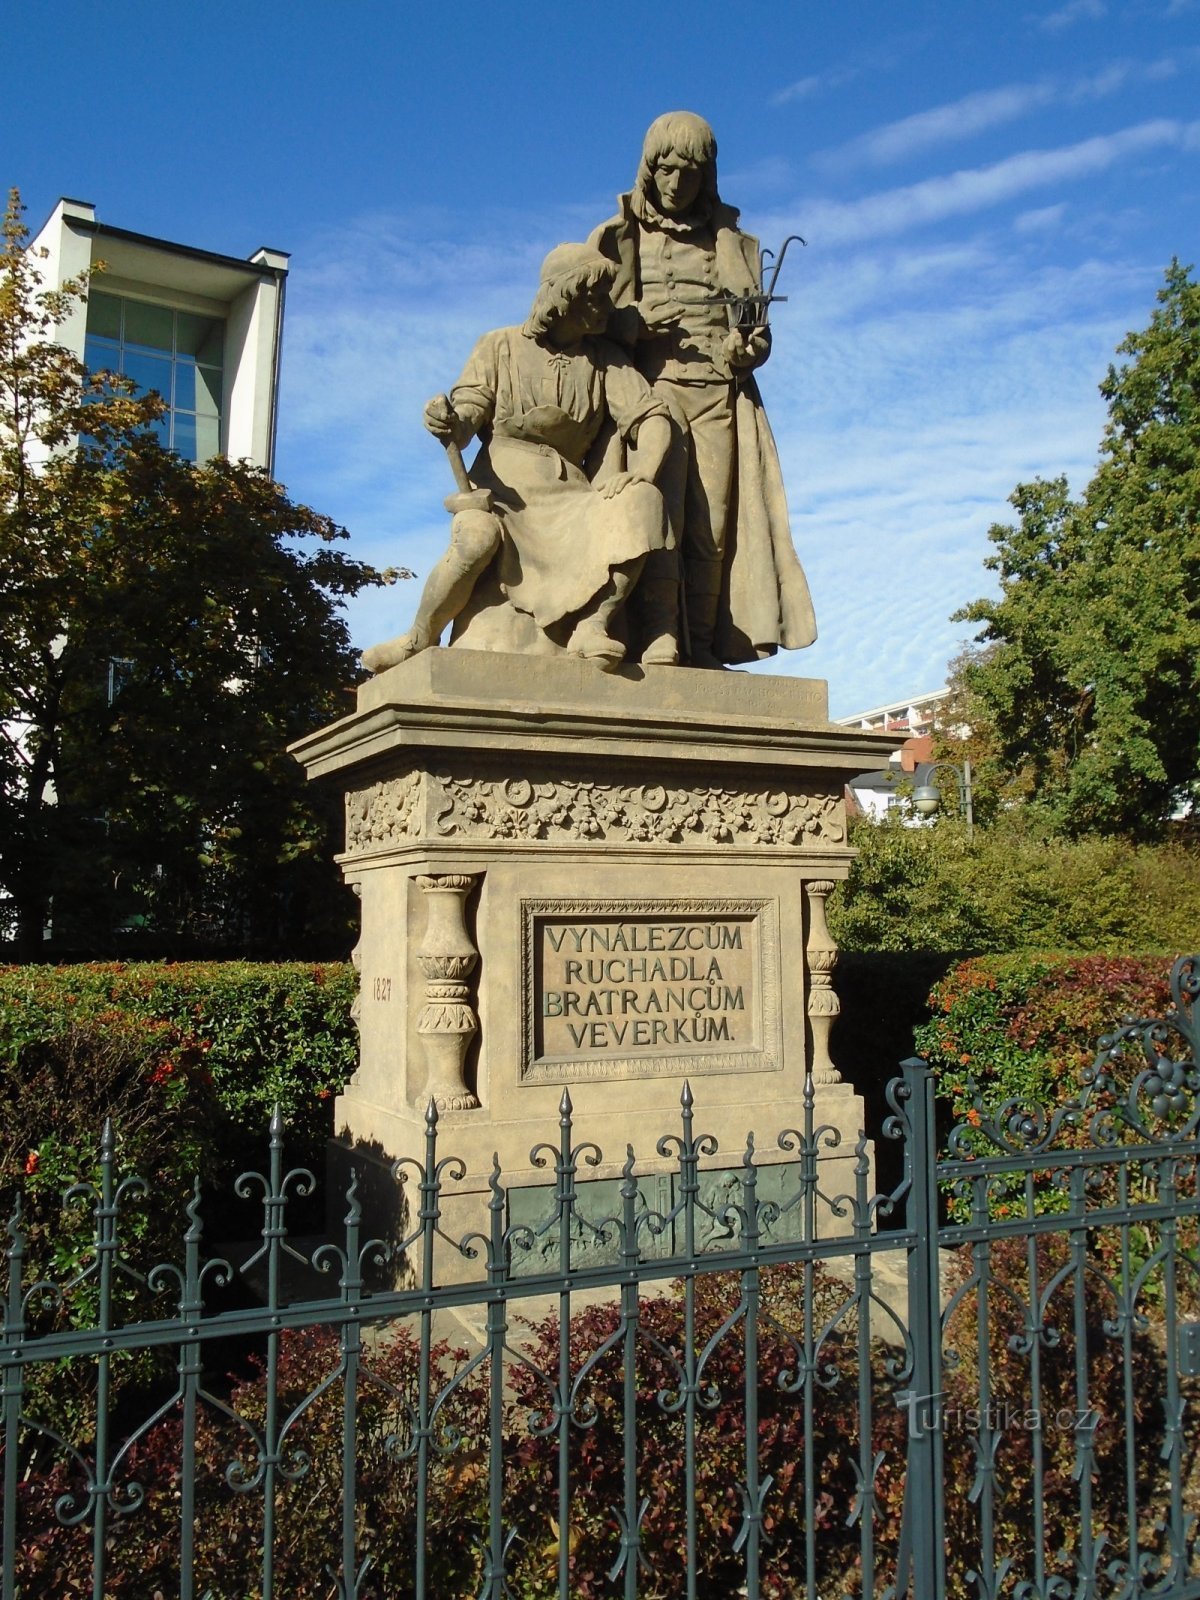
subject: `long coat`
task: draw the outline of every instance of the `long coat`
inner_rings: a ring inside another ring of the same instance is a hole
[[[809,586],[793,545],[778,454],[756,382],[750,374],[736,379],[737,498],[728,533],[722,596],[714,639],[715,654],[729,663],[742,662],[773,654],[778,648],[801,649],[814,642],[817,632]],[[639,336],[644,330],[636,308],[641,296],[639,261],[639,222],[630,206],[631,195],[622,195],[618,214],[593,231],[588,244],[618,264],[612,295],[616,308],[608,336],[630,348],[637,364]],[[718,202],[713,211],[718,289],[736,294],[757,290],[760,280],[758,241],[737,228],[737,210]],[[682,507],[667,505],[678,543]]]

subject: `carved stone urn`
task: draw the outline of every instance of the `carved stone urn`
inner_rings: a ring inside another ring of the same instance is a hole
[[[427,1071],[426,1090],[440,1110],[465,1110],[477,1107],[480,1101],[464,1081],[464,1064],[471,1039],[478,1029],[478,1020],[470,1003],[470,989],[467,982],[479,958],[465,923],[465,901],[476,880],[474,874],[419,875],[416,881],[423,894],[427,912],[426,930],[417,954],[425,979],[425,1003],[418,1018],[417,1031],[423,1040]]]

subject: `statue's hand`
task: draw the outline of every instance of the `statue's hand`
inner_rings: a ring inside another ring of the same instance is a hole
[[[461,421],[445,394],[440,394],[433,397],[426,405],[423,415],[424,424],[429,431],[444,444],[456,440],[461,430]]]
[[[671,299],[641,301],[638,308],[643,322],[649,334],[655,336],[667,334],[676,328],[684,316],[684,308]]]
[[[732,367],[748,370],[761,365],[770,353],[770,337],[763,329],[755,329],[746,334],[734,329],[726,336],[723,348],[725,356]]]
[[[634,471],[622,471],[605,480],[597,486],[599,495],[606,500],[612,499],[633,483],[647,481],[642,474]]]

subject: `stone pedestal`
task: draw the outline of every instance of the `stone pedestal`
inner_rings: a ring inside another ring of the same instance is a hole
[[[572,1099],[576,1135],[604,1152],[588,1177],[615,1179],[632,1144],[642,1173],[670,1171],[654,1150],[661,1135],[678,1131],[681,1084],[691,1081],[698,1131],[720,1140],[706,1168],[734,1168],[752,1131],[759,1160],[786,1160],[774,1137],[801,1124],[805,1078],[811,1072],[818,1121],[841,1130],[827,1193],[846,1188],[862,1107],[830,1058],[829,1033],[838,1008],[832,977],[836,953],[825,922],[824,900],[849,869],[843,787],[853,775],[885,764],[891,738],[830,727],[822,681],[662,668],[607,675],[573,658],[507,656],[458,649],[426,651],[359,688],[357,712],[301,742],[293,751],[312,777],[337,777],[348,793],[344,873],[361,895],[361,1065],[336,1108],[342,1143],[372,1161],[424,1157],[426,1106],[439,1107],[439,1151],[466,1164],[455,1191],[479,1206],[497,1156],[507,1185],[547,1186],[554,1174],[530,1160],[532,1145],[555,1138],[564,1086]]]

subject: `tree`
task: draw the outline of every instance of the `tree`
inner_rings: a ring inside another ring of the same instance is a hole
[[[346,533],[325,516],[292,502],[264,470],[218,458],[198,467],[161,448],[149,426],[165,409],[158,395],[137,396],[125,380],[90,373],[54,339],[57,325],[87,290],[86,278],[43,288],[15,191],[5,214],[0,272],[0,665],[0,892],[15,910],[23,953],[37,953],[52,905],[55,936],[97,948],[123,925],[153,928],[160,941],[183,930],[221,947],[272,946],[305,921],[304,900],[334,900],[330,804],[312,799],[285,748],[290,740],[344,712],[357,666],[339,608],[342,598],[391,577],[330,547]]]
[[[1080,499],[1071,499],[1065,478],[1020,485],[1011,497],[1019,523],[993,526],[988,535],[998,550],[985,564],[1001,576],[1001,598],[977,600],[955,617],[982,623],[981,647],[959,659],[954,676],[959,712],[984,746],[977,754],[980,787],[1043,809],[1056,829],[1074,836],[1093,831],[1145,838],[1160,835],[1171,817],[1200,795],[1200,301],[1200,287],[1176,261],[1170,266],[1148,329],[1128,335],[1118,351],[1131,359],[1110,369],[1101,389],[1110,410],[1098,469]]]

